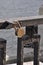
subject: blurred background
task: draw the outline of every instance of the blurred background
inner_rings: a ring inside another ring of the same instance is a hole
[[[26,17],[39,15],[43,15],[43,0],[0,0],[0,19],[4,19],[7,18],[7,19],[11,18],[22,17]],[[8,56],[15,56],[16,58],[17,52],[17,37],[15,35],[15,31],[12,27],[12,29],[5,30],[4,28],[4,30],[0,30],[0,38],[3,38],[7,40],[7,47],[6,45],[7,51],[6,52]],[[40,55],[43,56],[43,25],[38,26],[39,29],[37,30],[40,32],[38,32],[41,36],[40,47],[41,51]],[[33,56],[33,50],[28,48],[26,49],[25,47],[24,49],[25,57],[27,53],[28,56]]]

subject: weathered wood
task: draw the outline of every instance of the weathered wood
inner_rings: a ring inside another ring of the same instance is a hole
[[[39,65],[39,43],[38,42],[34,42],[34,65]]]
[[[8,21],[10,26],[10,23],[12,23],[12,25],[15,25],[15,22],[19,22],[23,26],[39,25],[39,24],[43,24],[43,16],[39,16],[37,17],[37,16],[33,16],[33,17],[22,17],[22,18],[18,18],[19,19],[5,20],[4,22],[2,21],[2,22],[0,22],[2,25],[5,21]],[[17,59],[18,60],[17,62],[19,63],[17,63],[18,65],[20,64],[21,65],[23,64],[23,62],[20,56],[20,59],[19,60]],[[21,47],[21,45],[20,46]],[[20,42],[19,42],[20,43]],[[21,52],[20,52],[21,53]],[[19,54],[18,54],[19,55]],[[20,55],[21,56],[21,55]],[[23,57],[22,58],[23,58]],[[22,63],[22,64],[21,63]]]
[[[1,18],[0,21],[0,25],[1,25],[6,21],[10,22],[9,23],[9,26],[11,22],[13,26],[14,24],[15,26],[15,22],[19,22],[22,26],[26,26],[37,25],[43,24],[43,15],[39,15],[41,16],[33,16],[27,17],[23,17],[19,18],[21,17],[17,18],[7,19],[2,20]],[[12,27],[8,27],[10,28]],[[6,29],[7,29],[7,28],[6,27]]]
[[[9,21],[4,21],[6,22],[0,24],[0,29],[5,29],[12,28],[13,27],[12,23],[7,22]]]
[[[34,35],[35,40],[33,40],[34,50],[34,65],[39,65],[39,47],[40,39],[40,35]]]
[[[23,47],[22,38],[18,38],[17,49],[17,65],[23,65]]]
[[[17,56],[11,56],[13,57],[8,57],[8,61],[7,59],[6,63],[16,63],[17,61]],[[32,56],[33,52],[32,54],[30,53],[31,54],[27,54],[25,55],[24,53],[24,61],[32,61],[33,59],[33,54]],[[33,37],[35,38],[39,37],[37,36]],[[40,58],[40,57],[39,55],[39,59],[42,61]],[[28,38],[28,37],[27,36],[27,38]]]
[[[0,39],[0,65],[5,65],[6,63],[6,40],[1,38]]]
[[[38,33],[38,26],[37,25],[34,25],[30,26],[26,26],[26,35],[28,35],[31,39],[33,36],[33,35]]]

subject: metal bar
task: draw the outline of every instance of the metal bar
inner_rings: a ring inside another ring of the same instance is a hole
[[[39,65],[39,43],[38,42],[34,42],[34,65]]]
[[[17,47],[17,65],[23,65],[23,47],[22,38],[18,38]]]

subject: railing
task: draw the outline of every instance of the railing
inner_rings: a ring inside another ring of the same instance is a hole
[[[37,27],[36,29],[34,28],[34,26],[37,26],[38,27],[38,25],[43,24],[43,16],[31,16],[31,17],[21,17],[21,18],[17,18],[17,19],[10,19],[10,20],[5,19],[5,20],[0,20],[0,29],[8,29],[9,28],[10,29],[10,28],[14,28],[17,27],[18,29],[15,29],[17,34],[17,37],[18,37],[18,43],[17,43],[17,65],[23,65],[23,48],[24,48],[24,44],[23,44],[25,40],[23,41],[23,39],[25,38],[24,35],[27,35],[27,33],[24,34],[23,28],[21,29],[21,27],[24,27],[24,26],[27,27],[28,26],[29,29],[26,32],[29,31],[31,35],[31,36],[28,35],[29,36],[28,39],[30,42],[29,43],[31,43],[32,42],[33,45],[33,48],[34,48],[34,65],[39,65],[39,59],[38,59],[39,57],[38,56],[40,56],[38,54],[40,54],[38,53],[39,52],[39,40],[40,40],[40,35],[38,35],[38,32],[35,31],[35,32],[33,30],[37,30],[38,31]],[[33,26],[32,30],[29,28],[29,25],[31,27]],[[19,33],[23,33],[19,35]],[[32,31],[30,32],[30,30]],[[32,35],[31,32],[32,32]],[[18,32],[20,32],[18,33]],[[30,30],[29,29],[30,29]],[[33,31],[33,32],[32,32]],[[34,33],[33,33],[34,32]],[[27,40],[26,41],[27,41]],[[23,41],[23,42],[22,41]]]
[[[6,22],[9,22],[9,25],[13,24],[11,25],[15,25],[15,22],[19,22],[23,27],[25,26],[38,25],[43,24],[43,15],[39,16],[35,16],[25,17],[14,18],[10,19],[3,19],[5,20],[0,19],[0,27],[4,22],[8,21]],[[14,26],[10,26],[12,27]]]

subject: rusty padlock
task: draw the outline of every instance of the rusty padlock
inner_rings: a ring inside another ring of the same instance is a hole
[[[17,28],[15,24],[13,27],[15,30],[15,32],[16,36],[20,38],[24,35],[25,35],[25,32],[24,27],[21,26],[19,22],[16,22],[18,27]]]
[[[25,33],[24,28],[22,27],[20,27],[17,32],[17,35],[20,39]]]

